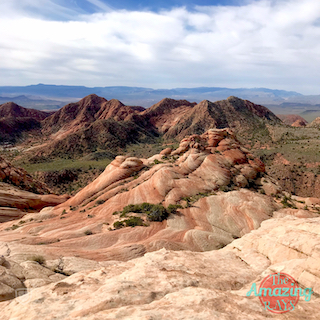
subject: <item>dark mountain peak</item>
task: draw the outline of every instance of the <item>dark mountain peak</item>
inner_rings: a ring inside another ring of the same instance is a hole
[[[14,116],[15,113],[23,113],[23,107],[21,107],[13,102],[6,102],[0,106],[0,117],[3,117]]]
[[[46,131],[50,131],[54,132],[67,125],[73,124],[74,125],[81,124],[85,125],[95,120],[96,113],[100,110],[103,104],[107,103],[107,100],[94,94],[90,94],[79,101],[75,103],[71,103],[66,105],[59,110],[47,119],[44,122],[43,126]]]

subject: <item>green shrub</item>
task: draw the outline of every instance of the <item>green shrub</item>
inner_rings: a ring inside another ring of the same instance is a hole
[[[146,214],[149,221],[162,221],[168,217],[170,213],[176,213],[177,208],[182,208],[182,206],[178,204],[174,205],[169,205],[167,209],[162,205],[160,204],[153,204],[145,202],[141,204],[130,204],[124,207],[122,211],[121,212],[115,212],[112,214],[118,214],[120,213],[120,217],[126,217],[127,214],[131,212],[131,213],[135,213]],[[138,223],[138,225],[143,225],[143,221],[141,218],[135,217],[129,217],[131,218],[124,221],[130,220],[129,224],[132,221],[129,219],[133,219],[133,224]]]
[[[147,216],[148,220],[153,221],[158,221],[160,222],[166,219],[167,219],[168,215],[169,215],[166,209],[161,205],[154,205],[152,209],[147,214]]]
[[[45,261],[46,262],[44,257],[40,255],[35,255],[37,256],[33,256],[29,259],[32,261],[34,261],[40,264],[41,265],[45,265]]]
[[[157,164],[159,164],[164,163],[156,159],[154,161],[155,166]]]
[[[83,233],[86,235],[91,235],[94,233],[90,230],[87,230]]]
[[[100,199],[102,200],[97,200],[96,203],[96,205],[100,205],[104,203],[106,201],[104,200]]]
[[[113,225],[115,229],[119,229],[124,227],[125,226],[124,222],[120,221],[115,221]]]
[[[177,213],[177,209],[179,208],[183,208],[182,205],[178,204],[171,204],[167,207],[167,211],[169,214],[173,214]]]
[[[284,208],[290,208],[297,209],[297,208],[291,201],[290,203],[291,199],[286,196],[284,196],[281,202]]]
[[[123,221],[126,225],[128,227],[142,226],[144,225],[144,221],[139,217],[130,217],[130,218]]]

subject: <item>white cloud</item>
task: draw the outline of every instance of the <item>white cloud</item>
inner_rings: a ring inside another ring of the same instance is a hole
[[[223,86],[234,87],[246,87],[261,86],[294,90],[307,93],[319,93],[317,86],[320,69],[320,1],[311,0],[255,1],[242,6],[216,7],[197,7],[192,12],[183,7],[161,12],[111,11],[109,7],[104,7],[105,13],[86,15],[73,15],[73,21],[58,21],[31,16],[22,10],[37,3],[33,0],[11,0],[0,3],[1,16],[0,21],[0,72],[6,76],[1,77],[0,85],[21,85],[40,82],[62,84],[80,84],[90,86],[125,85],[153,87]],[[51,11],[68,15],[71,11],[49,0],[41,0],[46,2]],[[89,0],[94,4],[103,8],[102,2],[97,0]],[[17,9],[17,3],[24,4]]]

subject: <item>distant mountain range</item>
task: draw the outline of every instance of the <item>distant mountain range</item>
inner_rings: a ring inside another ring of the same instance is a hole
[[[21,86],[4,86],[0,87],[0,103],[12,101],[22,106],[49,110],[58,109],[69,102],[74,102],[88,95],[93,94],[106,98],[107,100],[114,99],[120,100],[127,105],[139,105],[147,108],[164,98],[181,99],[185,99],[189,101],[199,102],[205,100],[216,101],[225,99],[230,96],[234,96],[251,101],[255,103],[266,105],[280,105],[284,108],[289,108],[301,104],[303,105],[308,104],[312,105],[320,103],[320,95],[310,96],[305,96],[297,92],[281,90],[275,90],[264,88],[253,88],[249,89],[243,88],[203,87],[193,88],[157,89],[152,88],[119,86],[103,87],[68,86],[37,84],[39,85]]]
[[[68,104],[56,111],[51,113],[33,109],[24,108],[11,102],[0,105],[0,140],[3,144],[28,143],[42,140],[42,144],[36,148],[32,148],[31,154],[32,162],[34,163],[44,159],[59,157],[71,157],[84,156],[100,150],[117,153],[130,144],[154,142],[157,137],[162,137],[166,141],[173,141],[182,138],[187,135],[200,134],[211,128],[223,128],[228,127],[236,131],[241,136],[254,140],[261,136],[261,132],[266,130],[266,124],[281,124],[281,120],[265,107],[232,96],[226,99],[215,102],[204,100],[198,104],[184,100],[177,100],[166,98],[146,109],[142,107],[128,106],[115,99],[107,100],[94,94],[91,94],[77,102]]]

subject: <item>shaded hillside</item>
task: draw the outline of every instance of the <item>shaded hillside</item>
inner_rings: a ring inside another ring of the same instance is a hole
[[[42,130],[43,136],[48,140],[40,148],[36,149],[32,156],[31,161],[35,162],[44,160],[48,157],[54,157],[71,158],[80,156],[100,150],[107,150],[115,152],[121,152],[124,147],[128,144],[140,142],[153,142],[157,133],[149,128],[146,122],[145,126],[136,123],[132,115],[139,114],[145,108],[126,106],[119,101],[114,99],[109,101],[96,95],[92,94],[75,103],[68,104],[42,122]]]
[[[12,102],[8,102],[1,105],[0,106],[0,118],[14,117],[19,118],[32,118],[39,121],[43,120],[52,114],[52,113],[42,111],[38,110],[25,108],[18,105]]]
[[[32,132],[36,131],[38,135],[40,133],[39,129],[41,128],[41,121],[50,115],[50,113],[45,112],[37,110],[24,108],[12,102],[10,102],[0,105],[0,143],[15,143],[25,137],[25,133]]]
[[[117,121],[111,118],[107,120],[97,120],[95,121],[87,127],[81,128],[73,133],[68,134],[63,138],[54,140],[45,147],[43,151],[38,152],[37,156],[42,153],[44,156],[70,158],[94,152],[98,150],[107,150],[120,153],[127,144],[142,142],[153,142],[155,137],[146,130],[131,121]]]
[[[274,115],[270,110],[262,106],[254,104],[252,102],[234,97],[230,97],[226,100],[212,102],[205,100],[194,106],[190,112],[180,119],[178,123],[171,127],[166,133],[164,137],[168,139],[172,139],[176,137],[180,138],[187,135],[194,134],[200,134],[211,128],[222,128],[229,127],[235,130],[238,136],[252,136],[260,131],[266,130],[266,124],[281,124],[281,120]]]
[[[19,118],[9,117],[0,119],[0,143],[11,143],[13,144],[20,140],[24,140],[26,133],[35,133],[34,130],[37,133],[40,133],[41,124],[38,120],[31,118]]]
[[[94,94],[87,96],[76,103],[72,103],[65,106],[46,119],[43,123],[43,132],[47,134],[50,133],[54,133],[62,129],[66,130],[68,132],[74,132],[81,128],[86,127],[97,120],[106,120],[112,118],[120,121],[125,119],[129,114],[141,111],[145,109],[141,107],[132,107],[126,106],[119,101],[114,99],[108,101],[105,99]]]

